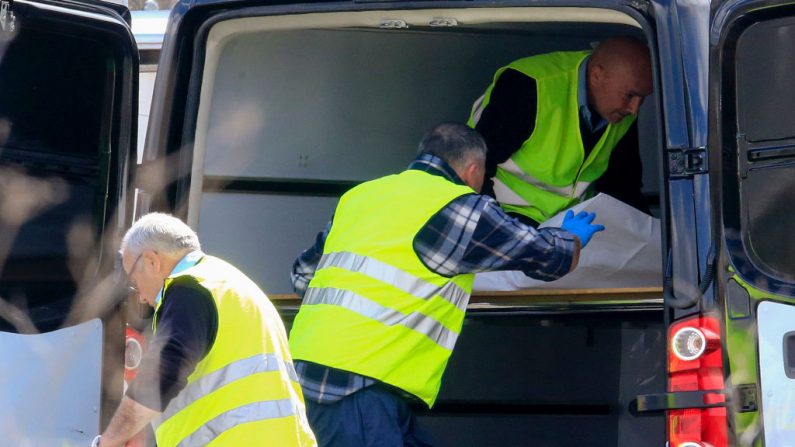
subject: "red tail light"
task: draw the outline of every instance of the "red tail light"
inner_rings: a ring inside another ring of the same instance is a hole
[[[125,371],[124,375],[125,385],[125,389],[135,377],[141,362],[145,348],[145,339],[139,332],[128,326],[125,333]]]
[[[668,365],[669,383],[668,392],[716,390],[714,394],[705,394],[705,404],[725,402],[722,355],[719,320],[711,317],[697,317],[675,323],[669,328]],[[727,422],[726,407],[707,408],[669,410],[667,414],[668,439],[670,447],[728,447]]]

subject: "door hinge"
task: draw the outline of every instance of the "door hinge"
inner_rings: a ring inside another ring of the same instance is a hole
[[[17,16],[14,15],[14,0],[2,0],[0,3],[0,30],[12,33],[17,29]]]
[[[690,148],[688,149],[674,149],[668,151],[668,165],[670,178],[677,178],[690,177],[697,174],[703,174],[707,173],[707,153],[705,148]]]
[[[0,3],[0,30],[7,32],[14,32],[16,27],[16,19],[15,15],[13,11],[13,0],[2,0]]]
[[[757,411],[758,408],[757,403],[758,399],[757,394],[757,388],[756,384],[743,384],[735,386],[732,398],[734,410],[741,413],[744,412],[750,412]]]

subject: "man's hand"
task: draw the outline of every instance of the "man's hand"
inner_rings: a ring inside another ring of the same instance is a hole
[[[560,227],[574,234],[580,239],[582,248],[583,248],[587,245],[594,233],[605,230],[605,226],[598,224],[592,224],[596,216],[596,213],[589,213],[582,211],[575,216],[572,210],[568,210]]]
[[[161,413],[143,406],[125,395],[109,424],[105,432],[101,435],[100,447],[123,447],[127,442],[130,439]]]

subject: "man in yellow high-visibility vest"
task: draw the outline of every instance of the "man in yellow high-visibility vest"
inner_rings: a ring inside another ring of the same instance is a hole
[[[548,53],[519,59],[498,70],[491,84],[473,108],[469,124],[483,135],[489,149],[486,164],[484,193],[496,198],[506,211],[528,223],[536,225],[598,192],[606,193],[644,212],[650,212],[642,191],[642,173],[636,116],[645,97],[651,94],[653,85],[649,50],[643,42],[632,37],[617,37],[602,41],[593,51],[572,51]]]
[[[433,128],[421,141],[418,156],[406,171],[360,184],[342,196],[329,226],[317,236],[315,245],[301,254],[293,266],[292,280],[304,299],[290,333],[290,345],[306,400],[309,420],[321,446],[417,446],[432,445],[426,434],[419,430],[408,403],[412,399],[432,407],[440,387],[443,373],[462,327],[475,272],[495,270],[520,270],[536,278],[553,281],[575,268],[579,253],[594,233],[605,227],[592,224],[594,214],[568,215],[560,228],[535,229],[508,217],[492,198],[477,194],[482,186],[486,146],[478,133],[463,124],[444,123]]]
[[[288,348],[286,331],[276,309],[256,284],[229,263],[202,253],[197,234],[176,217],[160,213],[151,213],[141,218],[128,230],[121,244],[122,264],[129,280],[131,290],[144,302],[154,308],[154,335],[136,376],[104,433],[96,438],[93,444],[103,447],[121,447],[134,435],[151,422],[154,428],[158,447],[240,446],[265,445],[302,447],[317,445],[306,418],[304,401]]]

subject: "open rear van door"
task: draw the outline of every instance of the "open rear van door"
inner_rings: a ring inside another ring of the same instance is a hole
[[[2,417],[3,445],[87,445],[118,404],[123,392],[124,326],[120,305],[124,297],[114,268],[119,236],[132,215],[128,193],[129,173],[134,164],[136,128],[138,53],[129,25],[129,12],[123,7],[96,1],[0,1],[0,235],[0,357],[0,406],[11,414],[28,419],[16,424],[11,416]]]
[[[709,152],[712,171],[718,173],[712,180],[713,201],[716,205],[716,228],[721,229],[716,240],[720,247],[716,276],[716,298],[722,314],[726,387],[730,392],[728,415],[732,445],[787,446],[795,439],[795,271],[795,211],[795,91],[791,88],[795,77],[795,6],[782,2],[748,1],[713,5],[713,21],[710,36],[711,45],[710,139]]]

